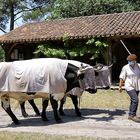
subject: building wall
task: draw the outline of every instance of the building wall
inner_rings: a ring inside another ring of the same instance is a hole
[[[35,51],[36,45],[37,44],[29,44],[31,43],[27,44],[23,44],[19,43],[21,44],[17,43],[19,44],[5,44],[5,46],[3,46],[3,47],[5,51],[5,60],[8,61],[23,60],[27,59],[31,59],[33,56],[33,52]]]

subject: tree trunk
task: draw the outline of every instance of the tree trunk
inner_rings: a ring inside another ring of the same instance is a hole
[[[14,7],[15,6],[11,5],[10,12],[11,16],[9,17],[11,17],[10,20],[10,31],[14,29],[14,17],[15,19],[14,14]]]

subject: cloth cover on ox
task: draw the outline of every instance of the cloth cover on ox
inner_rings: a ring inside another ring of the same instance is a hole
[[[36,92],[55,93],[64,93],[66,90],[67,86],[67,82],[65,78],[66,68],[67,70],[68,63],[72,64],[80,68],[81,64],[81,62],[72,60],[64,60],[56,58],[41,58],[39,59],[35,59],[19,61],[9,62],[1,62],[0,65],[0,91],[3,92]],[[84,80],[83,88],[89,88],[89,87],[94,85],[95,87],[95,79],[94,70],[92,69],[85,73],[86,77]],[[89,65],[83,63],[83,66],[87,66],[90,68],[94,68]],[[80,88],[81,92],[84,90]]]
[[[64,76],[65,74],[68,63],[69,62],[60,59],[52,58],[42,58],[38,59],[35,59],[19,61],[9,62],[1,62],[0,65],[0,91],[5,92],[36,92],[55,93],[60,93],[65,92],[65,91],[67,87],[66,81],[67,82]]]

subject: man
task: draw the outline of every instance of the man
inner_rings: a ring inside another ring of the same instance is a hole
[[[122,86],[125,81],[125,89],[130,97],[131,100],[129,110],[129,115],[128,119],[133,121],[138,122],[140,123],[140,118],[136,116],[138,105],[139,99],[138,101],[138,96],[140,89],[140,64],[137,63],[137,56],[134,54],[130,54],[127,58],[128,64],[124,66],[123,67],[119,77],[120,78],[119,85],[119,92],[122,92]]]

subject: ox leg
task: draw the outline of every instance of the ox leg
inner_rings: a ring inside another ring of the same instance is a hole
[[[41,116],[43,121],[48,121],[46,114],[46,109],[48,105],[49,100],[47,99],[42,99],[42,112]]]
[[[61,123],[62,122],[60,117],[59,117],[57,109],[58,109],[58,102],[56,100],[55,101],[51,95],[50,97],[50,101],[53,109],[54,115],[54,117],[57,123]]]
[[[77,96],[73,95],[70,95],[71,98],[75,108],[75,112],[79,118],[80,116],[81,118],[81,114],[78,107],[78,101]]]
[[[60,104],[59,111],[60,115],[64,116],[65,114],[63,110],[64,103],[66,102],[66,96],[60,100]]]
[[[23,117],[28,117],[28,114],[26,113],[25,106],[25,102],[21,102],[23,103],[20,103],[21,112]]]
[[[29,100],[30,105],[31,105],[34,110],[36,114],[36,116],[40,116],[40,114],[39,110],[35,104],[34,100],[32,99],[33,100]]]
[[[1,98],[1,103],[2,107],[7,113],[11,118],[13,122],[17,125],[20,124],[18,119],[17,118],[13,113],[10,106],[10,98],[5,96],[4,96],[2,97]]]

